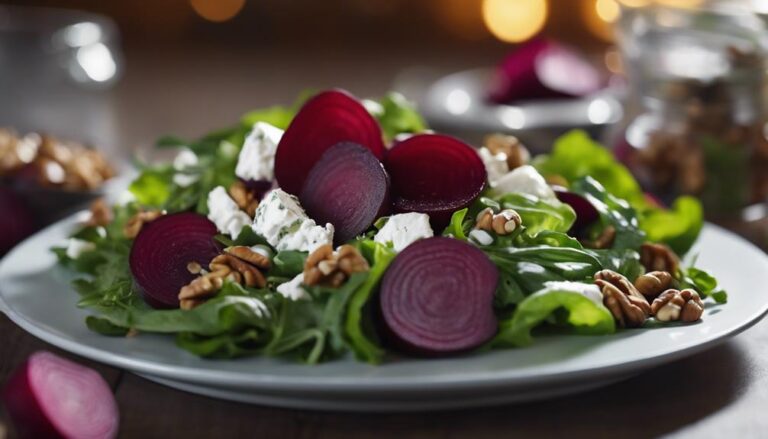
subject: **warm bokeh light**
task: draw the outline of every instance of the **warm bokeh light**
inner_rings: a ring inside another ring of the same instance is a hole
[[[704,0],[655,0],[655,2],[662,5],[669,6],[685,8],[691,8],[696,7],[702,4]]]
[[[448,31],[462,39],[471,40],[479,40],[488,36],[488,31],[483,23],[482,6],[482,0],[439,0],[436,4],[435,10],[437,18],[440,22]]]
[[[651,0],[618,0],[622,5],[630,7],[641,7],[649,5],[651,2]]]
[[[192,7],[198,15],[207,20],[215,22],[224,22],[236,16],[241,11],[245,4],[245,0],[189,0]]]
[[[595,10],[599,18],[604,21],[611,23],[615,21],[618,17],[620,13],[619,6],[615,0],[597,0],[595,3]]]
[[[623,68],[623,60],[621,54],[617,48],[611,48],[606,51],[604,58],[605,63],[606,67],[610,72],[615,73],[622,73],[624,69]]]
[[[548,6],[546,0],[483,0],[482,13],[485,24],[494,36],[505,42],[520,42],[529,39],[542,29],[546,21],[548,13]]]
[[[618,18],[620,14],[620,8],[616,0],[587,0],[582,3],[582,8],[584,20],[587,27],[593,34],[606,41],[613,41],[614,36],[613,31],[613,24]]]

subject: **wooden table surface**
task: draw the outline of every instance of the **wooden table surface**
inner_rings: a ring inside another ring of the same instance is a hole
[[[764,321],[740,335],[708,351],[647,372],[623,382],[583,394],[542,402],[449,412],[406,414],[360,414],[326,413],[255,406],[213,399],[163,387],[130,373],[73,356],[32,337],[0,315],[0,385],[31,352],[45,348],[97,368],[112,386],[119,405],[121,418],[120,437],[168,437],[359,438],[368,437],[429,438],[574,437],[652,437],[739,438],[768,437],[768,321]],[[361,95],[378,95],[387,90],[403,68],[427,64],[432,71],[448,71],[492,62],[497,54],[477,51],[458,58],[447,52],[395,54],[372,61],[370,52],[324,54],[308,53],[302,59],[277,53],[248,57],[240,53],[206,53],[153,51],[129,54],[127,76],[109,98],[114,120],[114,148],[124,151],[150,142],[154,137],[171,132],[191,137],[234,120],[247,109],[276,102],[290,102],[293,95],[306,86],[344,86]]]

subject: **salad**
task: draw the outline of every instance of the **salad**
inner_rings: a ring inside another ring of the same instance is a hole
[[[558,139],[549,154],[534,157],[513,137],[492,134],[478,150],[455,138],[429,131],[421,117],[401,95],[390,94],[379,100],[360,100],[341,90],[327,90],[293,104],[248,112],[237,125],[191,141],[167,136],[158,141],[159,148],[179,148],[171,164],[145,165],[121,201],[105,212],[104,205],[61,246],[53,249],[64,266],[78,274],[72,284],[81,296],[78,306],[92,310],[85,323],[92,330],[108,336],[140,336],[147,332],[173,335],[178,346],[202,357],[282,356],[313,364],[351,354],[363,362],[378,363],[403,355],[433,357],[528,346],[542,334],[604,335],[632,328],[692,323],[701,319],[705,302],[726,303],[727,296],[709,273],[682,262],[703,227],[702,211],[697,199],[682,197],[666,208],[644,193],[626,168],[584,133],[576,130]]]

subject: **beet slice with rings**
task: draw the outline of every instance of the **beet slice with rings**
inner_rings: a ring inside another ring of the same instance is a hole
[[[382,280],[379,299],[381,319],[386,339],[397,349],[407,353],[429,356],[443,356],[467,351],[480,346],[496,335],[498,323],[493,310],[493,301],[498,279],[498,270],[483,252],[470,244],[450,238],[436,237],[421,240],[409,246],[395,258]]]
[[[31,355],[25,363],[21,365],[9,379],[2,392],[2,401],[15,427],[18,438],[112,438],[117,435],[119,420],[118,407],[110,387],[99,373],[94,370],[78,364],[49,352],[41,351]]]
[[[389,185],[389,178],[382,164],[366,147],[350,142],[341,142],[326,150],[307,176],[299,198],[302,205],[311,218],[320,224],[331,223],[335,229],[335,243],[341,244],[354,238],[369,228],[376,219],[387,214],[390,208]]]
[[[179,304],[178,295],[181,288],[191,282],[196,277],[187,270],[188,263],[195,262],[206,268],[212,259],[220,253],[220,247],[214,238],[217,233],[216,226],[204,216],[189,212],[184,212],[163,216],[144,226],[136,238],[131,249],[129,264],[135,284],[148,304],[155,308],[177,308]]]
[[[385,160],[385,167],[391,176],[392,184],[394,210],[401,212],[418,212],[428,214],[434,229],[441,230],[449,223],[452,212],[468,206],[480,195],[486,184],[487,174],[482,161],[472,147],[452,137],[434,134],[420,134],[411,137],[399,143],[390,150]]]
[[[337,90],[329,90],[318,94],[306,102],[291,122],[281,139],[275,155],[275,176],[281,188],[287,192],[296,195],[300,193],[305,179],[310,170],[325,151],[337,143],[346,141],[356,143],[369,149],[376,158],[382,159],[385,151],[381,129],[376,121],[356,98],[343,91]]]

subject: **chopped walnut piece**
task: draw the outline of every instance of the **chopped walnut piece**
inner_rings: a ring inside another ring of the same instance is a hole
[[[603,270],[595,274],[595,284],[600,288],[603,295],[603,303],[611,312],[620,327],[636,327],[641,326],[648,317],[651,311],[649,303],[645,298],[625,276],[610,270]]]
[[[512,233],[522,224],[522,218],[514,209],[505,209],[494,215],[492,208],[486,208],[477,215],[475,229],[484,230],[488,232],[493,232],[498,235],[506,235]]]
[[[650,301],[654,299],[671,286],[673,278],[671,274],[665,271],[653,271],[640,276],[635,280],[634,285],[640,293]]]
[[[603,249],[610,248],[613,244],[614,240],[616,236],[616,229],[612,226],[609,225],[603,229],[599,236],[593,240],[580,240],[584,247],[595,249]]]
[[[127,221],[123,229],[124,236],[129,239],[134,239],[140,232],[144,225],[155,220],[166,213],[164,211],[152,210],[150,211],[140,211],[137,213]]]
[[[697,292],[691,289],[685,289],[681,291],[674,289],[668,289],[653,301],[651,308],[653,314],[658,321],[673,321],[692,322],[697,321],[701,318],[704,308],[703,302]]]
[[[104,227],[110,224],[113,218],[113,213],[111,208],[103,198],[99,198],[92,203],[90,207],[90,217],[86,224],[88,226],[99,226]]]
[[[645,243],[641,245],[640,254],[640,260],[642,264],[647,270],[654,271],[665,271],[669,273],[674,277],[678,272],[680,263],[677,255],[666,245],[657,243]]]
[[[241,210],[245,211],[249,216],[253,218],[256,210],[258,208],[259,202],[254,191],[250,190],[243,182],[238,180],[229,187],[228,193]]]
[[[356,248],[350,245],[342,245],[334,252],[331,245],[323,245],[310,254],[305,262],[304,271],[304,283],[307,285],[322,285],[334,287],[338,287],[344,283],[353,273],[364,272],[370,270],[368,262]]]
[[[507,164],[510,171],[528,163],[530,159],[530,153],[524,145],[515,136],[500,134],[490,134],[484,138],[484,144],[492,154],[504,153],[507,158]]]
[[[223,253],[215,257],[210,263],[208,272],[204,272],[199,263],[192,261],[187,266],[187,270],[193,274],[202,274],[186,286],[182,287],[179,293],[180,307],[184,309],[191,309],[203,303],[217,294],[227,280],[249,287],[262,288],[266,287],[266,279],[259,269],[268,269],[271,264],[270,259],[246,246],[236,246],[225,249]]]

